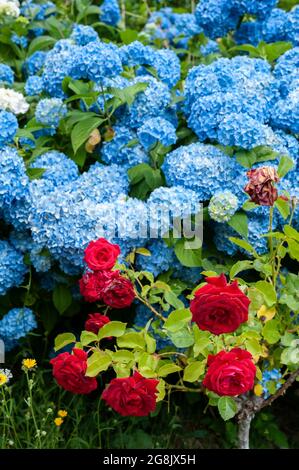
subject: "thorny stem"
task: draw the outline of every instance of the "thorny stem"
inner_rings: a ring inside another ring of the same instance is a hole
[[[137,299],[139,300],[149,308],[154,314],[156,316],[161,320],[164,322],[166,321],[166,318],[155,309],[147,300],[140,296],[136,290],[135,289],[135,294]]]

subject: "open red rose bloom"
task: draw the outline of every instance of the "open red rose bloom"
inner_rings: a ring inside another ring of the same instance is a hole
[[[235,348],[228,352],[222,351],[215,355],[209,355],[208,360],[208,370],[204,379],[203,384],[206,388],[221,396],[236,396],[244,393],[252,389],[254,385],[254,381],[256,373],[256,368],[252,360],[252,355],[247,351],[237,348]]]
[[[210,277],[206,278],[207,284],[198,289],[195,293],[195,298],[191,301],[190,308],[192,315],[192,319],[198,326],[202,330],[207,330],[216,335],[233,332],[243,323],[248,320],[248,310],[250,302],[249,298],[239,289],[237,281],[234,281],[230,284],[227,283],[225,275],[222,274],[217,277]]]
[[[160,380],[144,378],[137,370],[131,377],[113,379],[104,391],[102,395],[102,399],[105,400],[108,405],[123,416],[147,416],[149,413],[154,411],[156,406],[156,400],[157,386]]]

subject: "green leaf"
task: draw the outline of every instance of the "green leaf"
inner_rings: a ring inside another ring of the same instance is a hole
[[[285,225],[283,229],[285,234],[289,237],[299,242],[299,232],[295,229],[289,225]]]
[[[82,345],[82,346],[86,346],[93,342],[98,341],[98,338],[96,334],[92,332],[83,330],[80,337],[80,341]]]
[[[71,304],[72,302],[72,296],[70,290],[66,285],[62,284],[59,284],[55,286],[52,296],[52,299],[55,307],[61,315],[62,314],[63,314]]]
[[[71,139],[73,150],[75,154],[78,150],[88,139],[92,131],[100,126],[105,120],[100,118],[95,117],[91,117],[82,120],[78,122],[74,126],[71,133]]]
[[[192,346],[194,343],[194,335],[189,331],[187,327],[184,328],[179,330],[180,331],[172,332],[168,331],[168,335],[173,344],[178,348],[186,348]]]
[[[117,343],[118,347],[122,348],[143,349],[144,349],[146,344],[145,341],[144,337],[141,333],[130,332],[126,333],[117,339]]]
[[[112,95],[120,100],[120,104],[125,104],[132,105],[134,101],[136,96],[141,92],[142,92],[148,87],[148,83],[142,82],[140,82],[122,89],[116,88],[113,87],[108,89],[108,92],[112,94]]]
[[[275,289],[272,284],[271,284],[266,281],[258,281],[255,285],[256,289],[257,289],[262,293],[266,303],[268,307],[270,307],[274,305],[277,301],[277,297]]]
[[[119,362],[124,363],[126,364],[131,362],[132,361],[134,362],[135,360],[134,355],[131,351],[123,350],[119,350],[117,351],[112,353],[113,361],[115,362]]]
[[[204,331],[200,330],[196,324],[193,325],[194,336],[195,340],[193,348],[194,353],[194,357],[196,357],[200,354],[204,354],[205,350],[210,346],[211,342],[210,334],[208,331]]]
[[[169,375],[170,374],[177,372],[181,370],[181,367],[173,363],[167,363],[169,364],[165,364],[160,367],[157,372],[159,377],[165,377]]]
[[[184,308],[184,304],[173,291],[169,290],[166,290],[164,294],[164,298],[166,302],[175,308],[178,309]]]
[[[184,370],[183,380],[187,382],[195,382],[204,374],[205,368],[205,363],[197,361],[189,364]]]
[[[64,334],[60,334],[55,338],[54,343],[54,350],[56,351],[63,348],[69,344],[74,343],[76,342],[76,338],[74,334],[70,333],[62,333]]]
[[[230,278],[233,279],[236,275],[245,270],[249,269],[253,269],[253,262],[249,260],[242,260],[237,262],[231,267],[230,274]]]
[[[27,174],[31,181],[32,180],[41,178],[44,173],[47,170],[44,168],[27,168],[26,171]]]
[[[135,251],[135,253],[145,256],[151,256],[151,252],[147,249],[143,247],[139,247],[141,248],[137,248]]]
[[[245,342],[245,346],[248,351],[254,356],[256,355],[260,355],[262,352],[262,347],[258,340],[254,338],[250,338],[252,339],[247,339]]]
[[[126,323],[125,323],[118,321],[111,321],[103,326],[99,331],[97,336],[98,340],[100,340],[107,337],[119,337],[123,335],[125,331],[126,327]]]
[[[34,52],[39,51],[45,49],[54,45],[56,41],[53,37],[44,35],[46,36],[40,36],[33,39],[30,43],[30,44],[28,48],[28,55],[31,56]]]
[[[197,267],[201,266],[201,248],[193,249],[188,248],[188,242],[183,239],[180,239],[175,245],[174,250],[177,257],[183,266],[192,267]]]
[[[248,234],[248,218],[245,212],[241,211],[237,211],[233,216],[228,222],[229,227],[230,226],[238,233],[242,236],[246,238],[247,238]]]
[[[145,339],[147,352],[151,354],[155,353],[156,349],[156,341],[152,336],[147,333],[145,333],[144,337]]]
[[[138,31],[131,29],[128,28],[128,29],[122,31],[121,29],[119,32],[119,33],[122,43],[127,45],[137,40],[138,36]]]
[[[87,363],[87,369],[85,375],[88,377],[96,377],[100,372],[105,371],[106,371],[111,364],[111,358],[106,353],[102,352],[96,351],[88,358]]]
[[[277,343],[280,339],[280,333],[278,329],[279,325],[279,324],[278,320],[274,319],[273,320],[269,320],[264,326],[262,332],[262,334],[265,339],[269,344],[273,344]]]
[[[218,404],[218,409],[221,416],[224,421],[226,421],[234,417],[236,414],[238,410],[237,404],[233,398],[228,396],[224,396],[219,399]]]
[[[291,257],[292,258],[298,261],[299,261],[299,243],[294,240],[292,240],[288,239],[287,241],[288,245],[289,253]]]
[[[281,157],[278,168],[277,172],[279,177],[281,178],[285,176],[290,170],[294,168],[295,164],[292,158],[288,156],[285,155]]]
[[[231,242],[242,248],[248,252],[253,254],[253,255],[257,257],[258,256],[255,250],[247,241],[233,237],[228,237]]]
[[[274,205],[278,210],[284,219],[286,219],[290,214],[290,208],[289,201],[283,200],[283,199],[279,197],[275,202]]]
[[[191,313],[189,309],[185,308],[181,309],[179,309],[172,312],[171,312],[166,321],[164,324],[165,328],[172,332],[178,331],[183,328],[184,328],[186,324],[188,324],[191,319]]]
[[[279,41],[278,42],[267,44],[264,46],[266,54],[266,57],[268,61],[272,62],[274,61],[287,51],[293,47],[292,43],[289,42]]]

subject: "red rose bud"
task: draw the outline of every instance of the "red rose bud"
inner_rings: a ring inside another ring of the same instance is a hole
[[[103,326],[111,321],[108,317],[99,313],[88,314],[88,318],[85,323],[85,330],[88,331],[98,334],[99,331]]]
[[[236,396],[244,393],[252,389],[254,385],[254,381],[256,373],[256,368],[252,360],[252,355],[247,351],[238,348],[234,348],[229,352],[222,351],[215,355],[208,355],[208,370],[204,379],[203,384],[208,390],[212,391],[220,396]]]
[[[112,278],[118,275],[119,271],[99,271],[97,272],[88,272],[83,275],[79,282],[80,292],[81,294],[87,302],[94,302],[102,300],[103,292],[104,288],[110,283]]]
[[[266,206],[272,206],[278,197],[278,193],[276,188],[274,187],[274,183],[280,181],[276,171],[274,167],[263,167],[251,170],[246,173],[249,179],[249,182],[243,190],[251,197],[251,201],[259,205]]]
[[[110,242],[103,238],[101,238],[96,241],[91,241],[87,247],[85,251],[85,255],[84,259],[88,266],[91,270],[96,271],[109,270],[113,268],[120,253],[120,248],[118,245],[110,243]]]
[[[117,275],[114,276],[109,283],[107,283],[102,293],[102,299],[105,304],[113,308],[118,309],[129,307],[132,303],[135,297],[134,286],[130,280],[120,275],[117,270]]]
[[[222,274],[217,277],[210,277],[206,278],[207,284],[198,289],[195,293],[195,297],[190,304],[190,309],[192,313],[192,319],[198,326],[202,330],[206,330],[217,335],[224,333],[229,333],[235,331],[240,325],[248,320],[248,310],[250,302],[249,298],[239,289],[237,281],[235,281],[230,284],[227,283],[225,275]]]
[[[53,375],[59,385],[64,389],[75,394],[88,394],[97,388],[97,380],[93,377],[86,377],[85,375],[87,368],[87,354],[84,350],[73,348],[73,355],[68,352],[61,353],[50,361],[53,367]]]
[[[135,372],[132,377],[122,378],[114,378],[103,392],[102,397],[110,407],[123,416],[146,416],[155,410],[156,406],[156,400],[157,386],[159,381],[155,379],[145,379],[139,372]]]

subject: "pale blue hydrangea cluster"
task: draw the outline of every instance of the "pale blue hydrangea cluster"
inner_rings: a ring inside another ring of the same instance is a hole
[[[14,81],[14,73],[10,66],[0,63],[0,86],[5,85],[13,85]]]
[[[100,149],[100,155],[103,161],[108,164],[115,163],[120,164],[128,168],[143,163],[149,163],[149,157],[138,142],[133,145],[129,143],[138,141],[136,132],[123,125],[116,125],[113,129],[114,135],[112,140],[103,143],[102,147]]]
[[[177,139],[176,134],[176,129],[172,123],[161,117],[151,118],[143,122],[142,126],[138,129],[137,134],[139,140],[141,145],[147,150],[151,148],[159,142],[165,147],[170,146],[175,143]]]
[[[215,54],[220,52],[218,43],[216,41],[212,40],[209,39],[206,44],[201,45],[200,50],[200,51],[203,56],[207,56],[211,54]]]
[[[168,247],[163,240],[157,239],[149,242],[146,247],[150,252],[152,256],[148,256],[138,255],[137,267],[141,270],[151,272],[154,276],[158,276],[161,272],[165,272],[172,268],[176,260],[176,257],[173,248]]]
[[[28,333],[29,333],[37,327],[37,324],[35,316],[32,310],[28,308],[24,307],[25,308],[14,308],[4,315],[0,322],[0,339],[4,340],[5,350],[8,352],[14,348],[18,345],[20,339],[26,337]]]
[[[33,76],[29,76],[25,84],[25,92],[28,96],[32,96],[41,94],[44,88],[44,83],[42,77],[41,77],[37,75],[31,75]]]
[[[240,193],[244,182],[244,168],[239,165],[234,158],[228,156],[221,150],[213,146],[200,143],[196,143],[186,146],[182,146],[167,155],[162,167],[165,175],[168,186],[180,186],[186,189],[190,189],[194,191],[200,201],[207,201],[218,191],[229,190],[236,194]]]
[[[98,34],[93,27],[85,25],[78,24],[74,24],[72,33],[70,37],[76,44],[80,46],[84,46],[89,43],[92,42],[100,40]]]
[[[28,267],[24,264],[23,259],[23,254],[15,249],[10,243],[5,240],[0,240],[0,295],[4,295],[10,288],[19,286],[23,281],[28,270]]]
[[[278,90],[278,83],[271,71],[269,63],[264,60],[239,56],[231,59],[221,58],[206,66],[202,65],[192,68],[187,77],[185,91],[185,111],[189,125],[201,141],[209,139],[224,145],[237,146],[248,149],[261,145],[266,145],[273,136],[273,131],[269,124],[273,110],[279,95]]]
[[[25,36],[19,36],[18,34],[14,33],[11,36],[11,41],[15,44],[23,48],[26,48],[28,45],[28,38]]]
[[[60,98],[52,98],[50,99],[43,99],[38,102],[35,113],[36,121],[54,130],[58,127],[61,119],[66,116],[67,112],[67,107]]]
[[[213,195],[209,203],[208,209],[210,217],[215,221],[221,223],[229,221],[238,209],[239,203],[238,199],[231,191],[225,190]]]
[[[289,41],[295,46],[299,46],[299,8],[297,4],[291,11],[286,11],[279,8],[274,8],[269,15],[263,20],[254,20],[242,22],[235,34],[236,41],[241,44],[246,43],[250,43],[256,46],[261,40],[270,43],[280,41]]]
[[[100,21],[107,24],[112,26],[116,26],[119,22],[121,19],[121,15],[120,8],[118,0],[104,0],[100,6]]]
[[[188,13],[175,13],[172,8],[166,7],[152,13],[149,18],[143,30],[145,37],[151,40],[159,39],[165,41],[167,41],[175,47],[187,48],[189,39],[202,32],[202,28],[200,28],[196,21],[194,14]]]
[[[0,109],[0,149],[6,145],[12,143],[18,129],[18,123],[17,119],[13,113],[3,110]]]
[[[41,70],[44,64],[47,54],[46,52],[42,51],[36,51],[31,55],[27,58],[25,60],[23,64],[23,69],[26,76],[29,76],[38,74]]]
[[[277,4],[279,0],[201,0],[198,4],[195,13],[196,19],[198,24],[203,30],[207,36],[213,39],[220,37],[226,36],[227,33],[236,29],[240,21],[245,14],[253,15],[262,20],[268,17],[272,10]]]
[[[282,385],[281,378],[282,380],[282,373],[277,369],[270,369],[272,370],[267,370],[263,371],[262,378],[263,379],[259,382],[263,388],[263,398],[266,399],[270,397],[273,392],[271,393],[269,389],[269,385],[272,384],[274,385],[274,389],[275,391],[279,389]]]
[[[12,201],[19,200],[23,198],[25,192],[27,191],[29,180],[26,174],[24,161],[18,154],[16,149],[11,147],[6,146],[0,150],[0,208],[1,208],[12,203]],[[0,113],[0,121],[1,119],[1,111]]]

